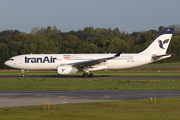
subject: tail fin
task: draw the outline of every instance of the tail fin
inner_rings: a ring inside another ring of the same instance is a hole
[[[168,48],[170,42],[174,29],[175,28],[165,28],[161,34],[149,45],[146,49],[139,53],[142,54],[166,54],[166,52]]]

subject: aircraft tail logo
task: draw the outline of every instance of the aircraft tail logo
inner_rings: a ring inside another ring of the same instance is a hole
[[[169,42],[169,39],[164,40],[162,43],[162,40],[158,40],[159,46],[160,48],[165,49],[163,46],[164,44]]]

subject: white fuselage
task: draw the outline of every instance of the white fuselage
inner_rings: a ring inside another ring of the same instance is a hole
[[[102,58],[111,57],[115,55],[116,54],[28,54],[24,55],[21,55],[13,57],[9,60],[5,62],[6,65],[10,67],[18,69],[31,70],[56,70],[57,68],[57,66],[64,65],[72,63],[80,62],[98,59]],[[148,54],[144,55],[140,54],[121,54],[119,57],[109,60],[100,64],[94,65],[94,67],[92,68],[88,68],[89,71],[93,71],[105,69],[124,69],[138,66],[153,62],[153,61],[151,58],[152,54]]]

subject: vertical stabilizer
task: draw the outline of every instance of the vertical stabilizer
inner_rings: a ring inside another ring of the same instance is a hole
[[[175,28],[165,28],[161,34],[149,45],[146,49],[139,53],[142,54],[166,54],[166,52],[168,48],[170,42],[174,29]]]

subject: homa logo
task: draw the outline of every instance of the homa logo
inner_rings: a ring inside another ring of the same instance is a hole
[[[165,49],[163,46],[164,44],[169,42],[169,39],[164,40],[163,42],[160,40],[158,40],[159,46],[160,48]]]
[[[50,56],[51,57],[45,56],[44,58],[40,57],[35,58],[37,57],[35,57],[29,58],[25,56],[25,63],[46,63],[44,62],[51,63],[55,63],[55,61],[57,58],[58,57],[54,57]]]

